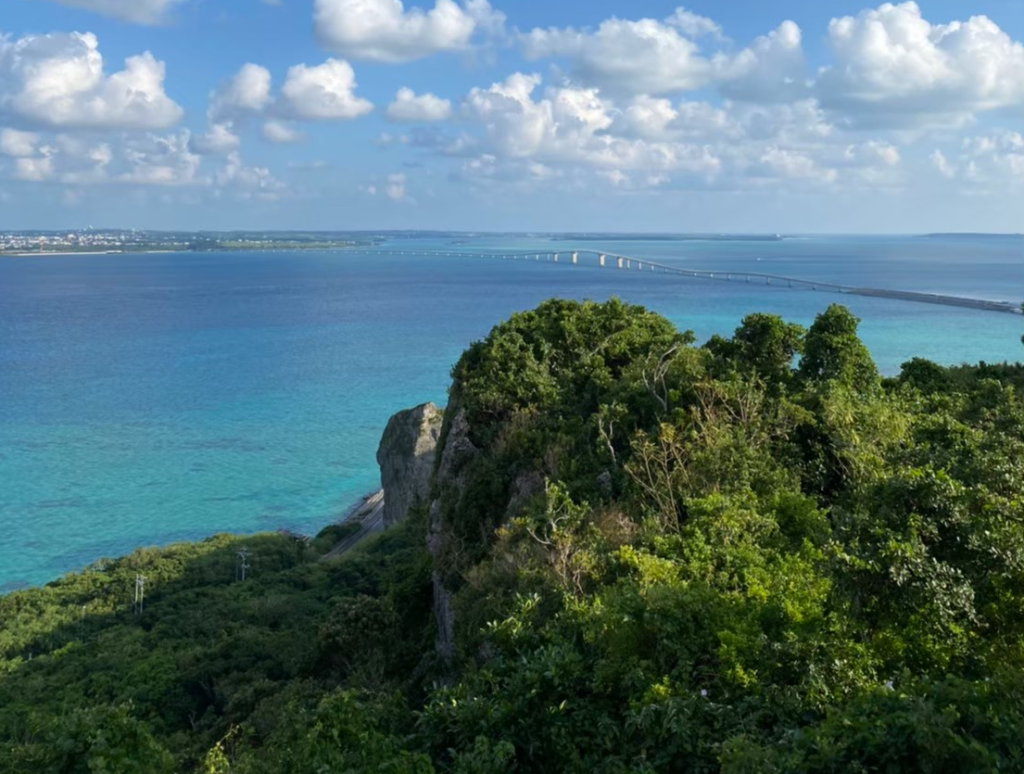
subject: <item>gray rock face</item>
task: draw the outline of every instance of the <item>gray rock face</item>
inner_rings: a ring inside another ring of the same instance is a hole
[[[390,526],[404,519],[413,505],[428,498],[442,420],[442,412],[431,402],[396,413],[390,419],[383,434],[377,453],[385,502],[383,514],[385,525]]]
[[[430,506],[430,531],[427,538],[427,546],[434,559],[434,569],[432,575],[434,610],[436,625],[435,648],[446,679],[450,671],[454,654],[454,612],[452,608],[452,593],[445,585],[441,569],[444,563],[444,528],[441,512],[441,500],[435,499]],[[436,482],[442,494],[461,499],[465,482],[461,472],[466,463],[476,457],[479,451],[469,438],[470,429],[464,410],[457,409],[448,432],[443,449]]]

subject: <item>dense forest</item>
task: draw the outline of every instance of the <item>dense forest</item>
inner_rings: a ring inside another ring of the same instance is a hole
[[[894,378],[882,378],[857,335],[857,318],[832,305],[807,329],[766,314],[747,316],[731,338],[716,337],[701,346],[657,314],[615,300],[601,304],[553,300],[500,324],[455,365],[431,492],[404,521],[336,559],[320,560],[350,529],[332,526],[310,542],[287,535],[216,536],[199,543],[138,551],[37,588],[0,596],[0,772],[287,774],[359,772],[728,772],[1024,772],[1024,365],[941,366],[915,358]],[[147,578],[144,607],[132,604],[136,575]],[[249,570],[241,580],[237,552],[244,546]]]

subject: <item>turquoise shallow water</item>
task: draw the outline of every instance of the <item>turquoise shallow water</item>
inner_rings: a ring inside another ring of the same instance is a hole
[[[314,533],[377,483],[374,454],[382,427],[395,410],[427,400],[444,402],[449,370],[465,346],[503,318],[551,296],[604,299],[614,295],[649,306],[705,339],[713,333],[730,333],[745,313],[766,310],[807,325],[834,297],[827,294],[529,262],[462,257],[364,256],[336,252],[169,254],[0,260],[0,591],[45,581],[104,556],[224,530],[245,532],[283,527]],[[835,237],[762,242],[597,241],[586,246],[698,268],[759,271],[861,285],[1018,300],[1024,297],[1024,241],[988,239],[847,238]],[[862,335],[884,372],[895,372],[902,361],[917,354],[943,362],[1019,360],[1020,316],[844,295],[841,300],[863,318]],[[408,249],[559,249],[567,245],[544,239],[483,237],[458,246],[441,237],[394,242]]]

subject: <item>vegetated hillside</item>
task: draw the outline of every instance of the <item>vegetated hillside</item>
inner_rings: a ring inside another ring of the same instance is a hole
[[[468,349],[455,368],[430,498],[395,528],[335,561],[318,561],[338,536],[327,533],[309,545],[285,536],[229,537],[133,554],[43,587],[0,597],[0,772],[589,772],[976,772],[1024,770],[1024,367],[1015,364],[946,368],[914,359],[895,380],[880,379],[848,310],[832,305],[807,331],[769,315],[750,315],[731,339],[716,338],[700,348],[658,315],[617,301],[582,304],[556,300],[514,317]],[[147,576],[145,610],[130,610],[136,573]],[[248,546],[248,578],[236,581],[237,549]]]

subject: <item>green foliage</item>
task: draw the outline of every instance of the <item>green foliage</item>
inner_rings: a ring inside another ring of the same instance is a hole
[[[765,314],[753,314],[745,317],[731,340],[713,337],[707,348],[716,354],[716,369],[736,369],[749,376],[756,376],[777,390],[791,381],[794,358],[803,351],[805,331],[801,326],[784,322],[779,316]]]
[[[131,702],[117,706],[99,706],[86,709],[76,709],[65,715],[35,718],[31,742],[15,747],[9,763],[11,770],[26,774],[58,772],[70,774],[170,774],[173,770],[173,758],[155,739],[147,727],[133,716]]]
[[[877,370],[866,347],[857,337],[857,327],[859,320],[844,307],[834,304],[817,318],[807,333],[803,357],[800,362],[799,372],[802,377],[813,382],[834,381],[861,392],[868,392],[879,379]]]
[[[457,363],[442,435],[464,434],[433,482],[434,505],[334,561],[320,558],[352,528],[327,528],[310,545],[283,535],[211,538],[201,543],[137,552],[42,587],[0,597],[0,772],[204,772],[212,774],[339,772],[583,772],[602,774],[633,772],[990,772],[1024,770],[1024,365],[991,363],[947,368],[915,358],[893,379],[881,380],[846,309],[832,305],[805,331],[770,315],[749,315],[730,339],[716,337],[701,349],[657,315],[627,304],[551,301],[499,325]],[[454,657],[435,653],[435,601],[449,596],[454,618]],[[147,609],[135,616],[129,606],[136,574],[147,576]],[[235,580],[235,554],[244,544],[252,567],[245,583]]]
[[[325,553],[347,538],[351,537],[356,534],[361,530],[361,525],[353,521],[346,521],[339,524],[331,524],[321,530],[315,537],[312,542],[313,549],[319,553]]]

